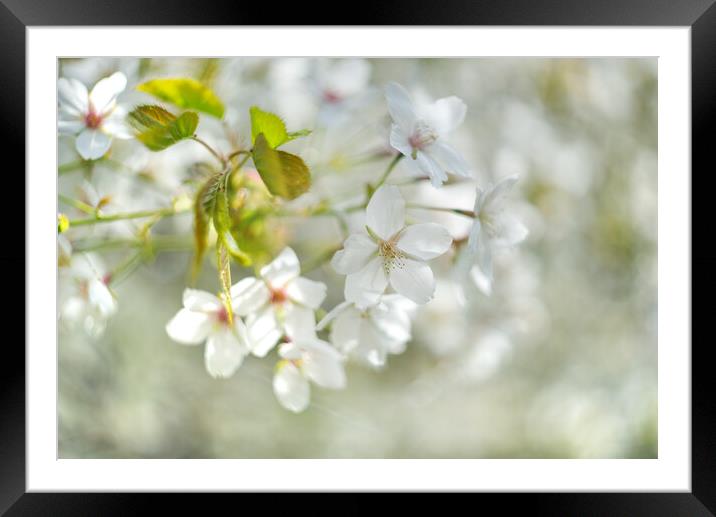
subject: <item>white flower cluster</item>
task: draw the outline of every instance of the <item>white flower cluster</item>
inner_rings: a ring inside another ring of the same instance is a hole
[[[310,400],[310,381],[323,388],[340,389],[346,386],[345,361],[349,357],[374,367],[384,367],[388,355],[402,353],[411,337],[411,315],[417,306],[430,302],[435,292],[435,277],[428,262],[448,253],[454,241],[446,228],[434,222],[406,224],[406,203],[398,186],[381,184],[372,195],[365,209],[365,230],[349,236],[331,260],[333,270],[346,276],[344,291],[345,301],[334,308],[316,326],[315,313],[326,297],[326,285],[300,276],[299,260],[292,248],[285,248],[272,262],[261,269],[258,278],[245,278],[232,286],[230,305],[210,293],[188,289],[184,293],[183,307],[167,325],[168,336],[181,344],[199,344],[205,342],[205,362],[207,370],[212,376],[225,378],[233,374],[248,354],[263,358],[279,343],[273,386],[276,397],[285,408],[298,413],[306,409]],[[416,108],[408,94],[401,86],[391,82],[386,89],[388,108],[394,122],[390,138],[391,145],[403,155],[410,168],[428,175],[434,187],[441,187],[449,173],[471,178],[470,170],[463,158],[444,140],[444,136],[459,125],[465,117],[466,105],[456,97],[441,99],[424,108]],[[474,223],[468,239],[467,253],[486,277],[491,278],[491,258],[493,248],[517,243],[526,236],[526,229],[510,215],[503,213],[501,199],[517,178],[511,177],[484,191],[478,188],[474,210]],[[318,337],[329,325],[328,342]],[[227,306],[232,306],[233,315],[227,315]]]
[[[236,372],[247,355],[264,358],[277,346],[279,359],[272,382],[275,394],[282,406],[297,413],[307,408],[310,400],[310,381],[323,388],[340,389],[346,386],[344,363],[348,357],[378,369],[385,366],[388,354],[401,354],[411,338],[411,314],[434,298],[436,282],[429,262],[446,254],[455,243],[446,227],[434,222],[407,224],[406,219],[407,204],[398,186],[386,184],[387,172],[373,191],[365,207],[365,228],[349,236],[330,261],[336,273],[345,275],[344,300],[316,324],[316,313],[326,297],[327,285],[302,276],[297,254],[288,246],[255,277],[244,278],[231,287],[229,300],[204,291],[186,288],[182,308],[165,327],[168,334],[175,342],[188,345],[204,344],[205,369],[215,378],[228,378]],[[384,92],[392,122],[389,140],[393,149],[399,152],[392,165],[401,160],[411,172],[427,177],[434,188],[442,187],[450,175],[470,179],[474,176],[465,160],[446,139],[463,121],[467,110],[465,103],[454,95],[428,104],[416,103],[402,86],[389,82]],[[100,160],[110,149],[113,137],[132,138],[125,121],[127,110],[116,102],[128,82],[123,73],[118,72],[98,81],[90,91],[77,79],[59,79],[59,132],[76,136],[75,148],[84,160]],[[492,250],[518,243],[528,234],[524,226],[503,209],[503,197],[518,178],[510,177],[485,190],[477,188],[473,213],[460,212],[475,219],[460,262],[462,268],[466,262],[489,288],[492,281]],[[80,322],[91,335],[100,335],[108,319],[118,308],[109,284],[109,277],[102,276],[86,257],[71,269],[75,292],[66,302],[61,314],[68,322]],[[346,61],[338,71],[324,70],[318,76],[323,118],[332,118],[340,105],[360,105],[360,92],[368,81],[368,68],[363,61]]]

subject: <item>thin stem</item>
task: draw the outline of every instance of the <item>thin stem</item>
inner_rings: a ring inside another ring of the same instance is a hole
[[[58,197],[59,201],[67,205],[82,211],[88,214],[95,214],[97,209],[79,200],[73,199],[59,193]]]
[[[195,135],[191,139],[202,145],[221,163],[222,167],[226,167],[226,159],[206,142],[200,138]]]
[[[227,160],[230,161],[234,158],[242,154],[246,154],[248,160],[248,157],[251,153],[251,151],[241,149],[243,150],[238,150],[231,153],[227,156]],[[243,163],[246,161],[244,160],[245,161],[241,163]]]
[[[157,216],[161,217],[170,216],[186,212],[192,209],[188,208],[180,210],[171,207],[155,210],[147,210],[143,211],[119,213],[108,215],[97,214],[92,218],[73,220],[70,221],[70,227],[117,221],[134,219]]]
[[[58,174],[60,175],[78,170],[88,165],[88,162],[80,159],[81,160],[77,160],[63,164],[58,166]]]
[[[403,154],[397,154],[389,164],[387,168],[378,182],[374,186],[373,190],[377,190],[381,186],[383,185],[397,164],[404,156]]]
[[[456,214],[471,218],[475,218],[476,216],[474,211],[454,208],[441,207],[437,207],[417,204],[406,204],[406,208],[429,210],[434,211],[447,212]]]
[[[167,251],[188,251],[194,248],[192,239],[186,236],[164,235],[156,235],[148,239],[98,239],[94,238],[78,240],[72,243],[73,250],[78,252],[101,251],[111,251],[119,249],[132,248],[149,248],[155,253]]]

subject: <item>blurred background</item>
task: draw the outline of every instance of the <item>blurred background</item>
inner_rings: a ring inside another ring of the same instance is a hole
[[[391,356],[382,371],[349,362],[347,389],[333,392],[312,386],[312,405],[302,414],[289,413],[278,404],[270,387],[277,352],[262,360],[250,356],[230,380],[213,380],[204,369],[203,347],[185,347],[170,341],[163,327],[179,308],[191,261],[191,212],[157,222],[150,231],[156,245],[137,262],[129,252],[144,221],[127,221],[69,229],[58,254],[90,252],[98,270],[123,271],[122,280],[112,287],[118,302],[118,312],[99,328],[88,329],[59,322],[59,457],[73,458],[654,458],[657,452],[657,59],[279,59],[275,58],[191,59],[88,58],[60,60],[59,76],[76,78],[87,86],[120,69],[130,80],[118,102],[130,107],[153,99],[134,90],[137,83],[159,77],[193,77],[210,86],[227,105],[225,123],[203,116],[197,134],[225,152],[250,138],[249,106],[256,104],[284,117],[289,130],[314,129],[312,136],[288,144],[312,167],[312,191],[290,204],[299,208],[323,202],[338,206],[363,195],[366,183],[380,177],[390,159],[387,138],[390,124],[381,88],[387,81],[399,81],[417,98],[461,97],[468,105],[467,119],[450,140],[472,166],[481,187],[513,173],[521,176],[508,206],[531,230],[527,241],[496,256],[494,289],[488,297],[480,288],[480,278],[456,275],[454,253],[433,262],[438,282],[435,299],[413,315],[413,338],[403,355]],[[196,142],[186,141],[159,153],[150,153],[134,140],[115,141],[109,157],[91,165],[80,161],[72,138],[59,136],[59,193],[101,207],[107,213],[164,207],[193,195],[196,169],[211,158]],[[333,217],[268,219],[252,230],[253,253],[260,263],[289,243],[304,263],[315,263],[307,276],[328,284],[327,311],[343,300],[343,279],[322,259],[343,242],[339,225]],[[472,209],[476,182],[452,182],[437,191],[424,181],[413,181],[400,164],[389,182],[402,183],[405,197],[424,204]],[[457,239],[467,234],[471,221],[455,215],[413,210],[410,219],[441,221]],[[219,289],[215,266],[207,259],[197,285],[213,293]],[[59,210],[72,218],[83,214],[60,203]],[[234,267],[233,282],[254,272]],[[59,304],[67,296],[61,266]]]

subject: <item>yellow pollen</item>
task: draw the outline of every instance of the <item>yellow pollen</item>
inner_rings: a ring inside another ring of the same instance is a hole
[[[395,243],[392,239],[387,241],[380,241],[379,246],[379,254],[383,259],[383,267],[386,274],[388,274],[396,268],[403,269],[405,265],[405,261],[406,255],[396,247]]]

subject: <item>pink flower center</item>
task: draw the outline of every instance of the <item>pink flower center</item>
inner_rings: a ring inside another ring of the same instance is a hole
[[[333,91],[329,90],[325,90],[323,93],[323,98],[325,102],[333,104],[340,102],[343,99],[340,95]]]
[[[270,301],[273,304],[281,304],[285,302],[288,298],[288,297],[284,289],[275,289],[271,288],[270,291],[271,296]]]
[[[219,322],[227,326],[229,321],[227,309],[222,305],[222,307],[217,311],[216,315]]]
[[[412,133],[409,138],[409,143],[414,150],[421,150],[423,149],[437,140],[438,136],[428,124],[421,120],[416,122],[416,123]]]
[[[101,126],[103,119],[102,115],[95,112],[94,107],[90,106],[88,113],[85,116],[85,124],[88,128],[95,129],[99,128]]]

